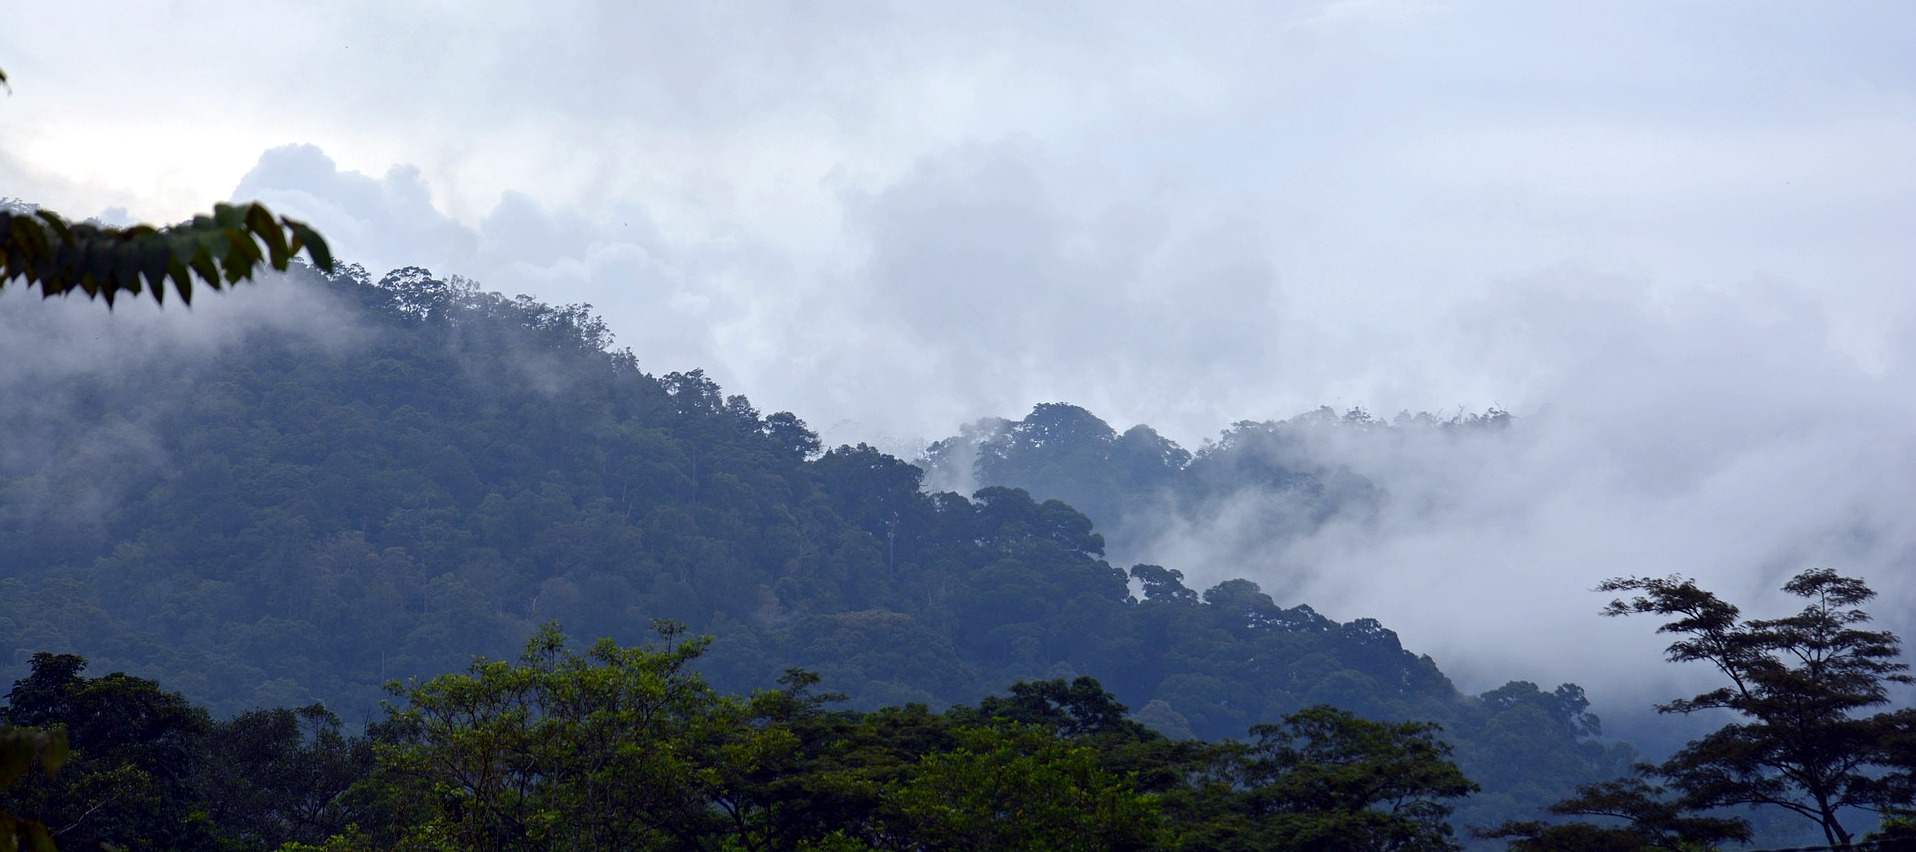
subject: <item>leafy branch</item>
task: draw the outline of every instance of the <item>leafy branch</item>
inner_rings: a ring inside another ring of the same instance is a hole
[[[302,250],[318,268],[331,272],[334,260],[324,238],[303,222],[273,215],[262,203],[238,205],[216,204],[214,212],[162,230],[146,225],[119,228],[87,223],[72,223],[52,211],[0,211],[0,288],[17,279],[51,297],[78,290],[112,305],[117,295],[151,292],[156,302],[163,302],[169,280],[181,301],[191,303],[195,278],[216,290],[251,277],[263,263],[283,272]]]
[[[65,729],[61,727],[46,730],[18,727],[0,727],[0,789],[4,789],[26,774],[36,760],[49,778],[64,765],[68,756],[68,743]],[[56,848],[51,834],[42,822],[15,816],[0,809],[0,852],[19,852],[26,849],[35,852],[54,852]]]

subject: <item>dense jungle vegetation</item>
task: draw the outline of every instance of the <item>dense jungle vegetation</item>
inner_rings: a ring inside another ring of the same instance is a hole
[[[29,371],[0,385],[0,420],[11,440],[0,458],[0,647],[12,678],[7,723],[67,729],[75,758],[58,775],[8,795],[5,807],[88,837],[153,849],[265,849],[292,842],[347,848],[1102,849],[1445,848],[1466,838],[1448,825],[1500,826],[1521,844],[1543,835],[1542,807],[1629,773],[1635,751],[1603,737],[1581,688],[1519,681],[1468,696],[1374,619],[1339,623],[1240,579],[1192,590],[1174,567],[1108,564],[1103,536],[1073,505],[997,484],[965,494],[926,491],[924,469],[866,446],[826,448],[795,414],[762,412],[697,371],[647,374],[584,306],[555,307],[403,268],[377,282],[351,267],[330,275],[304,269],[283,284],[344,325],[300,333],[250,324],[221,344],[183,347],[97,369]],[[1099,467],[1119,476],[1157,464],[1198,493],[1217,477],[1160,438],[1125,434],[1139,465]],[[1330,506],[1362,501],[1369,485],[1328,471],[1257,469]],[[32,340],[31,319],[7,315],[8,333]],[[1647,780],[1630,802],[1661,802]]]
[[[1512,415],[1499,409],[1449,416],[1404,412],[1387,421],[1356,407],[1340,414],[1328,406],[1282,421],[1239,421],[1192,452],[1143,424],[1119,432],[1088,409],[1064,403],[1041,403],[1021,419],[987,418],[963,426],[959,434],[930,444],[922,460],[930,483],[1022,488],[1038,499],[1060,499],[1091,517],[1116,554],[1145,551],[1154,536],[1227,512],[1233,502],[1249,497],[1258,501],[1260,534],[1274,540],[1308,532],[1334,517],[1363,518],[1375,512],[1387,494],[1367,478],[1328,458],[1315,444],[1328,437],[1353,437],[1353,433],[1395,433],[1405,439],[1427,430],[1455,435],[1507,428]]]

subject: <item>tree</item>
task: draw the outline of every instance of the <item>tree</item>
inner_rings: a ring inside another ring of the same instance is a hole
[[[890,797],[908,848],[1024,852],[1118,852],[1158,848],[1167,835],[1154,795],[1137,792],[1130,780],[1102,769],[1094,749],[1069,742],[1042,728],[1006,722],[960,731],[958,750],[924,756],[912,777]]]
[[[1225,783],[1212,783],[1209,794],[1226,799],[1222,814],[1197,820],[1202,826],[1188,850],[1311,850],[1317,852],[1443,852],[1460,849],[1447,822],[1454,801],[1479,789],[1451,760],[1451,747],[1437,738],[1437,724],[1375,722],[1329,706],[1318,706],[1285,716],[1282,725],[1259,725],[1250,729],[1255,741],[1241,747],[1234,766],[1222,773]]]
[[[1871,618],[1859,607],[1875,596],[1863,582],[1824,568],[1801,572],[1782,589],[1809,602],[1799,614],[1774,620],[1744,620],[1738,608],[1682,577],[1610,579],[1599,587],[1602,592],[1636,592],[1634,598],[1613,600],[1604,615],[1651,614],[1673,618],[1658,629],[1682,637],[1669,646],[1665,657],[1674,662],[1709,662],[1730,682],[1723,687],[1657,707],[1668,714],[1727,709],[1743,719],[1687,745],[1658,769],[1691,808],[1755,805],[1783,808],[1815,822],[1832,846],[1849,847],[1853,834],[1843,823],[1845,809],[1883,805],[1895,778],[1885,778],[1884,741],[1905,726],[1902,714],[1861,712],[1889,703],[1888,686],[1913,682],[1899,660],[1900,642],[1892,632],[1861,629]]]
[[[199,779],[206,818],[234,843],[249,842],[272,849],[288,842],[320,842],[347,829],[352,809],[346,794],[371,769],[370,741],[342,734],[342,720],[319,703],[296,709],[279,708],[250,711],[218,725],[204,746]]]
[[[1069,683],[1062,679],[1037,682],[1020,681],[1009,687],[1010,696],[988,696],[980,702],[978,710],[981,716],[1041,727],[1067,738],[1103,735],[1135,740],[1154,740],[1159,736],[1141,724],[1125,717],[1129,709],[1103,688],[1096,679],[1081,675]]]
[[[1509,821],[1493,829],[1476,831],[1480,838],[1509,839],[1511,852],[1643,852],[1647,850],[1688,851],[1730,841],[1747,842],[1752,837],[1749,822],[1741,819],[1690,815],[1682,804],[1665,798],[1665,790],[1640,777],[1632,777],[1578,786],[1576,795],[1545,808],[1553,815],[1607,818],[1619,824],[1602,825],[1581,821],[1553,825],[1540,821]]]
[[[681,626],[659,623],[662,648],[622,647],[603,639],[584,654],[569,650],[555,625],[537,632],[520,664],[477,661],[467,674],[445,675],[403,691],[411,706],[393,713],[393,725],[402,742],[379,750],[379,762],[400,796],[426,803],[426,818],[397,847],[436,849],[443,843],[470,850],[709,848],[723,834],[749,835],[757,815],[736,793],[761,766],[790,752],[797,745],[785,727],[756,722],[790,709],[791,694],[765,693],[743,700],[715,693],[691,667],[709,640],[683,640]]]
[[[31,660],[32,671],[10,689],[0,722],[17,728],[61,732],[72,745],[59,776],[24,784],[9,798],[48,824],[50,835],[71,848],[94,848],[107,842],[138,848],[160,850],[205,848],[211,840],[209,825],[191,818],[197,806],[197,781],[206,735],[213,729],[209,715],[179,694],[162,690],[157,683],[117,672],[96,678],[82,677],[87,661],[75,655],[36,653]]]

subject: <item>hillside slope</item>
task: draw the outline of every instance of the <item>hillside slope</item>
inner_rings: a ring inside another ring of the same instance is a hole
[[[610,347],[610,333],[587,309],[510,299],[410,268],[372,284],[362,273],[300,276],[263,286],[280,307],[272,322],[242,314],[218,333],[184,321],[165,345],[112,349],[88,362],[87,336],[130,334],[123,316],[76,322],[20,304],[0,318],[9,351],[45,357],[0,381],[0,420],[12,440],[0,463],[0,627],[11,680],[35,651],[69,652],[176,687],[221,713],[323,700],[353,721],[374,718],[383,682],[461,669],[474,654],[508,657],[538,624],[558,620],[575,636],[637,642],[660,617],[717,637],[704,666],[721,688],[764,688],[790,666],[816,670],[856,706],[969,702],[1019,679],[1094,675],[1158,729],[1216,739],[1313,704],[1330,703],[1374,718],[1437,720],[1458,744],[1460,762],[1487,791],[1461,812],[1465,822],[1489,822],[1555,797],[1576,782],[1611,777],[1630,752],[1598,741],[1580,689],[1517,682],[1478,697],[1460,694],[1431,659],[1408,651],[1377,621],[1333,622],[1301,604],[1281,605],[1243,579],[1195,591],[1170,567],[1113,567],[1089,518],[1064,503],[997,486],[966,495],[922,491],[922,469],[862,445],[821,452],[816,436],[791,413],[763,414],[696,371],[655,376]]]

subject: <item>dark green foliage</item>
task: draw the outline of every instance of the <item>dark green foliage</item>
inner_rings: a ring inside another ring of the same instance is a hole
[[[1103,767],[1099,752],[1048,730],[960,710],[937,716],[916,705],[864,714],[825,712],[812,674],[788,672],[780,689],[742,698],[716,693],[689,665],[707,646],[665,626],[654,646],[626,648],[602,641],[585,654],[568,651],[556,630],[535,635],[519,665],[487,662],[400,691],[407,702],[381,730],[380,772],[363,782],[373,797],[416,806],[387,809],[398,818],[371,826],[367,842],[380,848],[481,850],[620,849],[962,848],[1020,850],[1156,848],[1165,835],[1153,796],[1135,789],[1128,776]],[[1083,703],[1114,706],[1094,682],[1077,687]]]
[[[536,634],[520,664],[476,663],[466,674],[442,676],[402,691],[407,704],[393,715],[399,741],[382,749],[380,761],[400,796],[425,805],[425,820],[397,833],[396,847],[428,849],[443,841],[463,850],[700,848],[697,838],[724,834],[753,819],[753,809],[733,793],[743,780],[792,751],[797,741],[781,727],[756,724],[778,700],[751,702],[718,695],[688,668],[706,643],[682,640],[675,628],[661,631],[661,649],[623,648],[604,640],[584,655],[568,651],[556,629]]]
[[[86,662],[75,656],[35,654],[32,673],[14,684],[1,717],[8,724],[64,731],[71,751],[60,773],[32,779],[6,793],[8,809],[35,815],[67,849],[92,848],[102,839],[143,849],[182,850],[206,848],[212,842],[203,820],[193,818],[199,756],[214,725],[205,711],[151,682],[117,673],[98,678],[82,677]]]
[[[50,211],[0,207],[0,287],[17,279],[48,297],[78,291],[111,305],[120,294],[139,295],[144,289],[163,302],[169,282],[182,303],[191,301],[195,279],[214,290],[251,278],[262,265],[282,272],[304,250],[316,266],[331,271],[333,260],[323,237],[302,222],[274,215],[262,204],[216,205],[213,213],[162,229],[144,225],[121,228],[70,222]]]
[[[14,806],[8,788],[25,776],[37,764],[48,778],[52,778],[64,765],[70,754],[64,727],[45,730],[7,725],[0,727],[0,796],[6,797],[8,806]],[[44,852],[54,849],[54,840],[51,832],[45,824],[24,814],[16,815],[0,807],[0,851],[15,852],[22,849]]]
[[[289,842],[319,843],[346,830],[362,809],[350,801],[349,791],[367,775],[373,764],[370,741],[344,735],[341,720],[321,704],[296,709],[282,708],[250,711],[220,725],[206,741],[198,771],[206,818],[226,835],[232,845],[274,848]]]
[[[577,636],[639,641],[653,618],[674,618],[715,637],[699,666],[716,688],[738,690],[770,682],[791,667],[818,671],[856,707],[967,704],[1012,682],[1097,677],[1158,725],[1213,740],[1324,702],[1376,719],[1441,721],[1467,770],[1501,777],[1476,821],[1500,821],[1615,771],[1629,759],[1590,742],[1591,728],[1555,694],[1488,703],[1459,694],[1431,660],[1404,650],[1393,633],[1371,619],[1338,624],[1299,604],[1280,605],[1246,580],[1193,591],[1169,568],[1114,568],[1090,519],[1067,504],[1008,487],[925,494],[921,469],[862,445],[818,453],[817,440],[793,414],[764,415],[699,372],[645,374],[585,306],[554,307],[405,268],[373,284],[356,267],[328,277],[307,270],[279,285],[348,324],[313,336],[249,331],[208,354],[135,360],[106,370],[0,384],[0,420],[20,449],[0,458],[0,623],[17,674],[34,648],[84,652],[100,664],[172,683],[226,714],[324,701],[352,726],[374,719],[385,681],[461,671],[475,655],[506,656],[543,622],[561,620]]]
[[[909,778],[892,792],[888,804],[894,815],[886,835],[899,841],[893,848],[1002,850],[1006,852],[1128,852],[1162,848],[1170,836],[1154,796],[1137,791],[1128,779],[1101,768],[1099,754],[1091,747],[1063,741],[1047,731],[1011,725],[996,725],[960,730],[956,751],[926,755],[913,767]]]
[[[1910,730],[1909,712],[1861,713],[1888,703],[1890,685],[1915,683],[1900,660],[1900,642],[1892,632],[1862,629],[1871,617],[1859,607],[1875,595],[1861,580],[1816,568],[1794,576],[1782,589],[1808,602],[1799,614],[1774,620],[1743,619],[1739,609],[1684,578],[1619,578],[1604,582],[1602,591],[1636,593],[1608,605],[1606,615],[1652,614],[1669,618],[1658,631],[1678,635],[1666,653],[1672,662],[1709,662],[1729,683],[1721,688],[1659,706],[1661,712],[1729,711],[1739,720],[1689,744],[1655,770],[1682,794],[1680,804],[1693,810],[1743,804],[1791,811],[1815,823],[1831,845],[1849,846],[1854,834],[1845,822],[1853,808],[1907,805],[1909,763],[1898,757]]]
[[[1478,832],[1480,837],[1509,839],[1512,852],[1641,852],[1646,849],[1685,852],[1731,842],[1748,842],[1753,832],[1747,819],[1707,816],[1692,813],[1693,809],[1666,796],[1666,791],[1642,777],[1630,777],[1580,786],[1574,796],[1548,806],[1548,812],[1558,816],[1592,817],[1607,821],[1602,825],[1584,821],[1555,824],[1538,821],[1511,821],[1492,829]],[[1641,767],[1640,775],[1652,772],[1652,767]]]
[[[978,712],[984,716],[1043,728],[1066,738],[1097,736],[1136,740],[1154,740],[1159,736],[1127,717],[1128,708],[1120,703],[1093,678],[1080,676],[1068,684],[1063,680],[1018,683],[1011,686],[1007,697],[989,696],[979,703]]]
[[[476,661],[467,671],[393,689],[401,701],[365,740],[340,737],[337,720],[321,708],[253,712],[210,727],[198,707],[169,710],[173,723],[127,733],[121,746],[173,739],[184,748],[138,766],[195,779],[153,795],[104,795],[80,817],[102,839],[138,849],[321,850],[892,850],[970,849],[1015,852],[1247,849],[1272,850],[1451,849],[1445,802],[1470,790],[1429,723],[1374,723],[1322,706],[1253,730],[1253,743],[1171,742],[1126,719],[1125,707],[1091,678],[1014,684],[1008,694],[936,714],[917,704],[863,713],[828,709],[837,696],[816,693],[817,675],[788,671],[774,688],[739,697],[713,690],[692,665],[709,644],[662,623],[652,644],[629,647],[603,640],[581,654],[553,627],[536,632],[519,663]],[[89,682],[75,658],[41,655],[35,673],[14,689],[20,715],[63,716],[55,726],[109,718],[125,723],[125,708],[178,697],[120,674]],[[158,839],[140,831],[173,819],[192,835]],[[107,749],[90,756],[76,748],[76,761],[126,759]],[[80,846],[70,834],[59,839],[69,851]]]
[[[1451,748],[1437,737],[1438,727],[1427,723],[1384,723],[1360,719],[1344,711],[1319,706],[1286,716],[1282,724],[1254,726],[1252,743],[1232,749],[1216,780],[1183,798],[1185,819],[1194,825],[1184,849],[1229,852],[1257,850],[1460,850],[1447,821],[1454,801],[1478,789],[1450,759]]]

